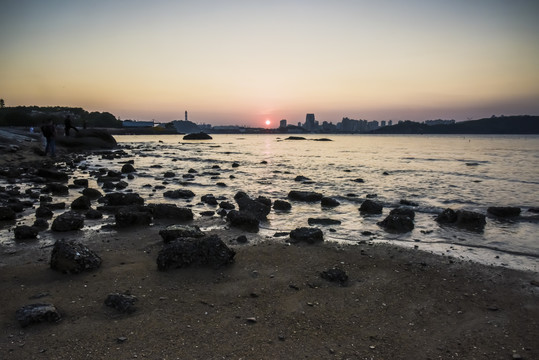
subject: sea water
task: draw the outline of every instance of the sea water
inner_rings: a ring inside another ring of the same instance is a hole
[[[137,171],[126,190],[138,193],[149,203],[163,202],[192,207],[196,216],[203,211],[217,208],[199,202],[202,195],[211,194],[234,203],[233,197],[240,190],[252,197],[265,196],[274,201],[278,199],[290,201],[293,208],[288,212],[272,211],[261,225],[260,235],[272,239],[275,232],[285,232],[308,225],[308,218],[329,218],[342,221],[340,225],[320,226],[326,240],[352,244],[359,242],[388,242],[484,263],[536,270],[539,264],[539,219],[533,208],[539,207],[539,136],[411,135],[301,135],[306,140],[288,140],[288,135],[272,135],[233,134],[229,135],[212,135],[213,139],[204,141],[186,141],[179,135],[157,135],[115,136],[118,143],[130,157],[106,161],[99,155],[88,156],[85,164],[90,170],[102,167],[119,172],[123,161],[132,160]],[[474,232],[450,226],[441,226],[433,219],[446,208],[475,211],[486,215],[489,206],[516,206],[522,209],[521,218],[510,220],[488,216],[484,232]],[[388,233],[377,225],[403,199],[417,204],[414,231],[402,234]],[[290,200],[286,197],[291,190],[314,191],[338,200],[341,205],[334,208],[322,208],[320,203],[303,203]],[[357,209],[368,196],[385,206],[382,215],[362,216]],[[164,190],[189,189],[195,193],[194,199],[171,199],[163,197]],[[169,170],[176,175],[169,179],[163,175]],[[309,180],[295,181],[299,175]],[[74,176],[85,177],[81,171]],[[190,169],[193,178],[187,175]]]

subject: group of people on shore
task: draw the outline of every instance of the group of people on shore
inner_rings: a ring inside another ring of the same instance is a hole
[[[57,132],[56,126],[53,122],[53,118],[49,118],[41,127],[41,132],[45,140],[45,156],[50,152],[50,156],[54,157],[56,152],[56,147],[55,140]],[[69,114],[65,119],[64,124],[64,128],[65,136],[68,137],[71,129],[74,129],[78,134],[79,130],[72,124]]]

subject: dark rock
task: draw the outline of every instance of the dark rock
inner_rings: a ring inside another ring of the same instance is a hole
[[[87,188],[89,185],[88,179],[76,179],[74,180],[73,181],[74,185],[81,187]]]
[[[164,197],[166,197],[174,199],[187,199],[192,198],[196,195],[190,190],[178,189],[176,190],[171,190],[167,191],[164,193]]]
[[[84,217],[80,214],[73,211],[69,211],[62,214],[55,218],[52,224],[51,229],[52,231],[63,232],[77,230],[81,229],[84,225]]]
[[[115,186],[113,182],[111,181],[105,181],[104,183],[103,181],[102,187],[105,191],[114,189]]]
[[[414,210],[406,208],[399,207],[390,211],[390,215],[406,216],[413,220],[415,219],[415,214]]]
[[[368,199],[377,198],[378,196],[377,194],[373,193],[371,194],[367,194],[366,197]]]
[[[53,169],[40,168],[39,170],[38,168],[36,175],[50,180],[58,181],[67,182],[69,177],[66,173]]]
[[[85,188],[82,192],[83,195],[87,197],[91,200],[95,200],[102,197],[103,195],[99,190],[91,188]]]
[[[45,186],[41,191],[44,193],[51,193],[58,196],[67,195],[69,194],[69,190],[68,186],[62,184],[56,183],[50,183],[45,185]]]
[[[47,322],[58,322],[61,318],[60,314],[55,306],[51,304],[38,303],[27,305],[22,307],[16,311],[16,318],[20,325],[24,327],[34,323]]]
[[[188,208],[183,207],[179,207],[174,204],[151,204],[148,206],[153,212],[153,216],[157,219],[173,219],[179,221],[188,221],[192,220],[194,216],[192,210]]]
[[[314,192],[300,191],[290,191],[287,197],[293,200],[307,202],[316,202],[320,201],[323,197],[323,195],[319,193]]]
[[[259,201],[252,199],[244,193],[239,192],[234,197],[239,207],[240,212],[245,212],[250,213],[256,218],[260,220],[264,220],[267,216],[271,210],[271,207]]]
[[[46,219],[42,218],[37,218],[34,222],[32,226],[40,231],[42,231],[48,229],[49,225]]]
[[[274,209],[277,210],[283,211],[287,211],[291,209],[291,205],[289,202],[281,200],[275,200],[273,206]]]
[[[4,220],[2,221],[9,220],[15,220],[16,218],[16,214],[14,210],[8,207],[4,206],[0,207],[0,220]]]
[[[363,183],[365,182],[364,179],[360,178],[355,178],[357,179],[353,179],[352,181],[358,183]]]
[[[294,181],[301,182],[307,181],[311,181],[311,179],[307,177],[299,175],[300,176],[296,176],[296,179],[295,177]]]
[[[167,243],[179,238],[200,238],[206,236],[200,229],[197,225],[172,225],[158,232],[161,237],[162,237],[164,242]]]
[[[140,205],[144,205],[144,199],[140,197],[140,195],[136,193],[121,193],[117,192],[115,193],[110,193],[99,199],[99,202],[111,206],[119,206]]]
[[[304,242],[312,244],[316,242],[323,241],[323,233],[320,229],[316,228],[301,227],[291,231],[290,234],[290,242],[295,243],[300,242]]]
[[[236,242],[239,243],[243,244],[248,242],[248,240],[246,236],[244,235],[242,235],[236,238]]]
[[[290,234],[290,232],[277,232],[275,233],[274,233],[273,237],[282,237],[289,236]]]
[[[374,214],[378,214],[382,213],[383,207],[381,203],[368,199],[361,204],[359,210],[361,213]]]
[[[36,209],[36,214],[35,212],[36,218],[44,218],[49,219],[53,217],[53,212],[49,207],[45,206],[42,205]]]
[[[123,173],[131,173],[136,172],[136,170],[132,164],[128,163],[122,166],[121,171]]]
[[[419,206],[419,204],[415,202],[404,199],[401,199],[400,202],[401,205],[411,206],[415,206],[413,207]]]
[[[86,213],[85,215],[87,219],[98,220],[96,219],[101,219],[103,216],[102,212],[99,211],[94,209],[89,209]]]
[[[236,162],[235,161],[232,165],[233,168],[236,168],[240,166],[240,164]]]
[[[122,180],[122,181],[117,182],[114,186],[116,189],[121,190],[126,188],[127,186],[128,188],[128,183]]]
[[[487,210],[488,213],[498,217],[516,217],[520,215],[521,211],[522,210],[518,207],[489,207]]]
[[[438,223],[454,225],[465,228],[470,230],[481,231],[483,230],[486,223],[485,216],[481,214],[474,212],[463,210],[459,210],[455,211],[450,208],[446,209],[439,215],[435,219]]]
[[[204,211],[200,212],[200,215],[203,216],[211,217],[211,216],[215,215],[215,211],[211,210],[207,210],[209,211]]]
[[[263,204],[271,208],[272,204],[271,198],[270,200],[269,198],[262,196],[258,196],[255,200],[258,202]]]
[[[228,186],[224,183],[222,182],[218,182],[217,181],[216,186],[221,187],[226,187]]]
[[[326,218],[308,218],[308,224],[312,226],[313,225],[340,225],[342,221]]]
[[[227,218],[233,227],[237,227],[249,232],[259,232],[259,220],[251,213],[244,212],[242,211],[232,210],[227,214]]]
[[[183,140],[211,140],[212,138],[211,136],[205,133],[201,132],[199,133],[194,133],[188,134],[183,137]]]
[[[227,247],[225,243],[217,236],[215,235],[209,237],[200,239],[184,238],[175,240],[165,245],[158,255],[157,264],[159,270],[164,271],[173,267],[178,268],[193,266],[213,266],[215,268],[230,264],[234,261],[235,251]]]
[[[235,209],[235,205],[234,205],[231,203],[226,201],[222,201],[219,205],[220,208],[227,210],[231,210]]]
[[[337,268],[332,268],[321,272],[320,275],[322,278],[331,282],[337,282],[343,286],[347,283],[348,279],[348,274],[347,276],[346,272],[341,269]]]
[[[51,210],[62,210],[66,208],[65,202],[62,202],[58,203],[49,203],[45,206],[47,207]]]
[[[97,269],[101,264],[101,258],[94,252],[82,244],[73,240],[69,241],[62,240],[58,240],[54,245],[51,255],[50,265],[51,269],[60,271],[66,273],[79,273],[85,271]]]
[[[39,230],[33,226],[21,225],[14,228],[14,233],[15,239],[20,240],[34,239],[37,237]]]
[[[321,205],[324,207],[335,207],[340,205],[340,202],[330,197],[322,197],[321,201]]]
[[[80,129],[74,136],[64,137],[57,137],[56,139],[57,145],[71,149],[82,150],[105,149],[112,149],[116,147],[117,143],[113,136],[105,130],[97,129]],[[122,157],[122,150],[107,154],[109,159],[110,158]],[[102,157],[106,157],[104,153]]]
[[[306,138],[297,136],[290,136],[287,138],[283,140],[306,140]]]
[[[201,197],[201,201],[209,205],[217,205],[218,203],[214,195],[212,194],[206,194]]]
[[[137,310],[134,305],[138,299],[134,295],[114,293],[108,295],[104,302],[106,306],[112,307],[122,313],[126,313],[128,314],[132,313]]]
[[[227,210],[221,208],[221,209],[217,211],[217,214],[222,217],[225,217],[227,214]]]
[[[134,206],[128,206],[119,209],[116,213],[115,216],[116,225],[119,227],[124,227],[145,225],[149,225],[153,219],[151,209],[144,210]]]
[[[176,176],[176,174],[175,173],[171,171],[166,171],[168,172],[165,172],[163,176],[166,178],[172,178]]]
[[[414,222],[409,216],[401,214],[389,214],[383,221],[376,223],[380,226],[383,227],[386,231],[398,233],[403,233],[411,231],[414,229]]]
[[[91,202],[89,198],[83,195],[79,197],[72,202],[71,207],[74,210],[86,210],[90,209],[91,205]]]

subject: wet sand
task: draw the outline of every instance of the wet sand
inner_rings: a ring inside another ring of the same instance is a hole
[[[158,272],[155,259],[163,243],[156,227],[117,232],[85,234],[84,242],[103,258],[102,266],[96,271],[75,275],[62,274],[49,269],[50,248],[3,253],[0,271],[1,296],[0,301],[0,359],[121,359],[138,358],[161,359],[328,359],[488,359],[539,358],[537,343],[539,336],[538,280],[536,274],[464,262],[416,250],[407,250],[393,246],[364,244],[343,246],[326,243],[315,245],[289,245],[282,239],[263,239],[256,235],[248,235],[250,244],[236,244],[237,229],[213,231],[236,250],[235,263],[225,268],[188,268]],[[24,305],[37,302],[54,303],[64,317],[57,323],[44,323],[22,328],[15,319],[15,310]],[[136,310],[133,314],[122,314],[104,305],[106,295],[116,292],[128,292],[137,297]],[[344,286],[321,279],[320,272],[338,266],[349,275],[348,283]],[[80,232],[62,234],[66,238],[80,238]]]

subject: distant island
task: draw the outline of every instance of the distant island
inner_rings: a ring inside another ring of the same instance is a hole
[[[168,123],[157,123],[153,121],[122,120],[107,112],[89,112],[81,108],[54,106],[48,107],[28,106],[6,107],[2,105],[0,109],[0,126],[39,127],[47,118],[52,118],[55,124],[62,125],[66,116],[70,116],[74,125],[78,127],[99,128],[107,128],[113,134],[187,134],[194,133],[231,134],[235,133],[248,134],[259,134],[263,133],[276,134],[427,134],[539,134],[539,116],[530,115],[494,116],[485,119],[463,121],[447,120],[429,120],[422,122],[418,122],[407,120],[399,121],[395,124],[391,121],[380,121],[356,120],[345,117],[335,124],[325,121],[320,124],[315,118],[314,114],[307,114],[305,122],[294,125],[289,124],[284,119],[280,121],[279,127],[273,128],[262,128],[239,126],[214,126],[207,124],[198,124],[187,120],[187,111],[184,120],[175,120]]]
[[[371,131],[374,134],[539,134],[539,116],[534,116],[525,115],[521,116],[511,116],[495,117],[459,122],[452,124],[429,125],[422,123],[407,121],[402,122],[392,126],[387,126]]]

